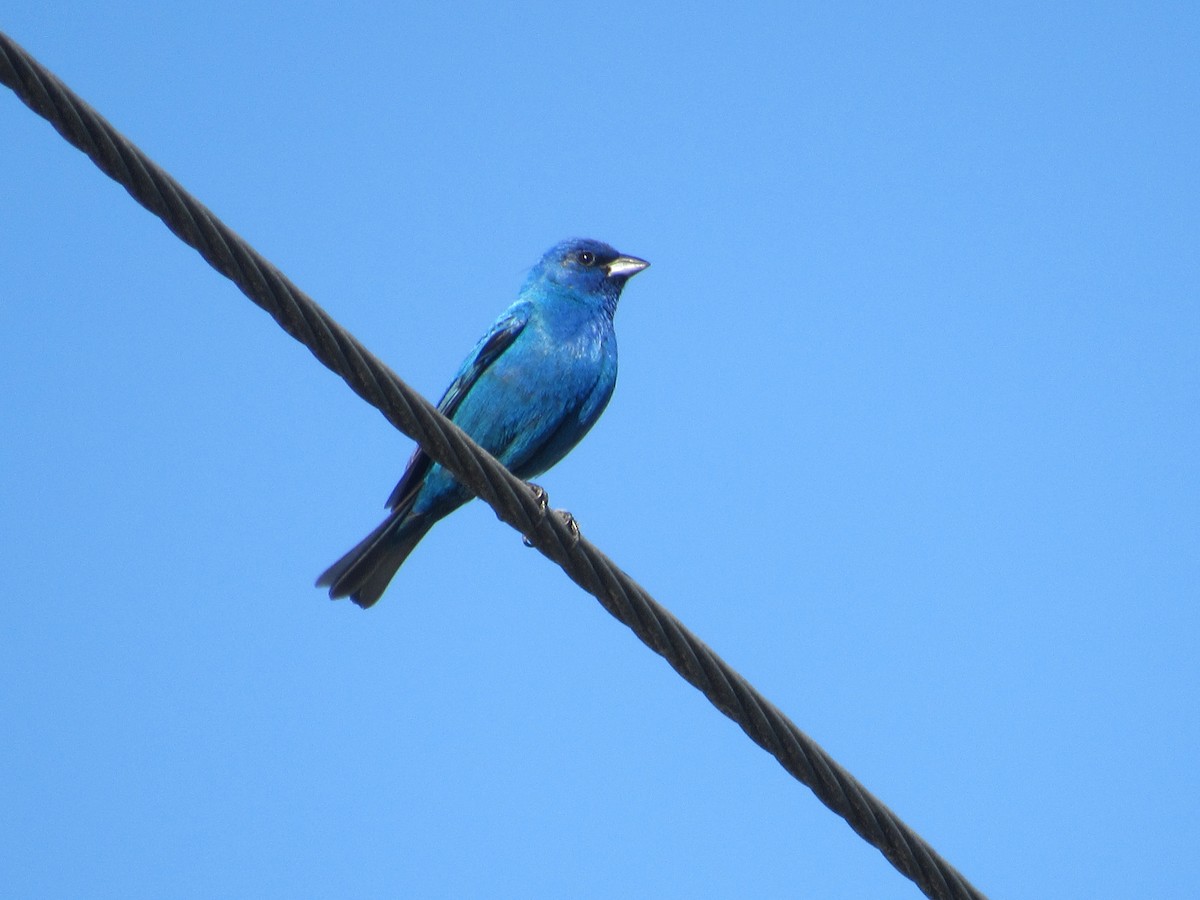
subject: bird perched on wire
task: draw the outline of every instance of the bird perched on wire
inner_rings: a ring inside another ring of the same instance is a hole
[[[528,480],[552,467],[577,444],[604,411],[613,391],[617,374],[617,349],[613,319],[626,280],[650,265],[645,260],[622,254],[603,242],[574,238],[552,247],[530,271],[515,303],[506,310],[468,356],[437,408],[520,478]],[[330,598],[349,597],[363,609],[377,602],[398,569],[424,535],[438,521],[471,499],[472,494],[418,447],[387,503],[392,511],[378,527],[321,575],[316,585],[329,587]]]

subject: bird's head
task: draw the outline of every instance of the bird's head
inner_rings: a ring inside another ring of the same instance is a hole
[[[525,289],[551,289],[555,292],[587,304],[600,304],[610,315],[614,313],[623,287],[629,278],[649,266],[647,261],[620,253],[608,244],[590,239],[571,239],[560,243],[549,249],[530,272]]]

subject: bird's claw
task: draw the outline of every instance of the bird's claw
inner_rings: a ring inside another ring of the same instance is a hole
[[[567,529],[571,539],[571,546],[574,546],[579,541],[581,534],[578,522],[570,511],[563,509],[553,510]]]
[[[539,485],[532,482],[526,482],[527,485],[535,495],[535,499],[538,504],[540,512],[544,514],[549,508],[548,494],[545,489]]]

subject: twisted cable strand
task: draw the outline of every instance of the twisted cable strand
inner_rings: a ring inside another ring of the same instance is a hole
[[[148,210],[243,292],[400,431],[417,441],[429,456],[444,466],[599,602],[778,761],[932,899],[983,898],[981,893],[782,713],[584,537],[575,537],[558,517],[542,509],[533,492],[349,335],[320,307],[4,33],[0,31],[0,80]]]

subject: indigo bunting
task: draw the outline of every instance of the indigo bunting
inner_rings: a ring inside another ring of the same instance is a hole
[[[591,428],[610,400],[617,374],[617,349],[613,319],[625,282],[650,264],[593,239],[566,240],[550,249],[530,271],[515,303],[509,307],[470,353],[437,408],[514,473],[525,481],[547,470],[565,456]],[[349,597],[364,609],[377,602],[397,570],[425,534],[438,521],[471,499],[472,494],[418,447],[387,503],[392,511],[380,525],[319,577],[317,586],[328,586],[331,598]]]

